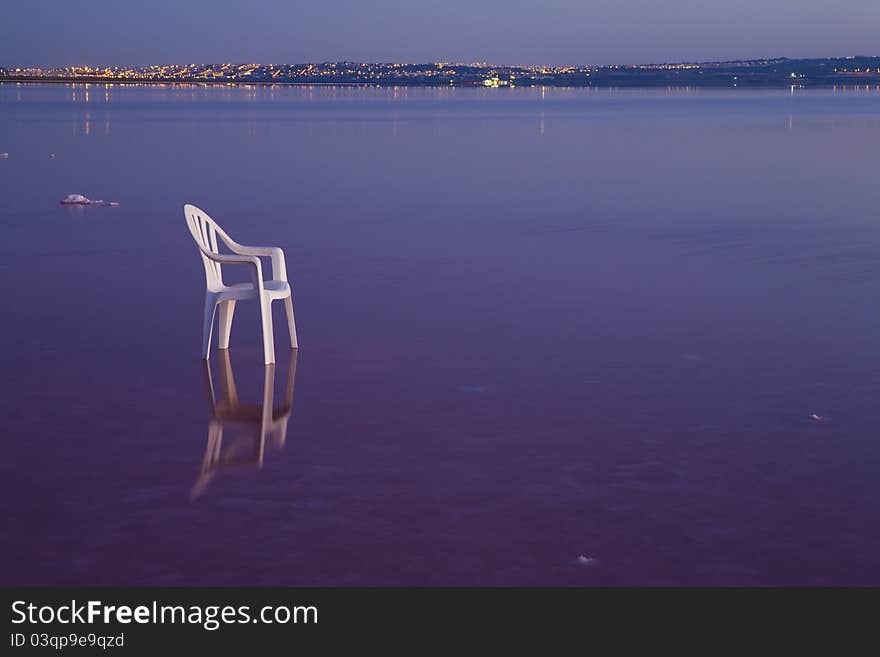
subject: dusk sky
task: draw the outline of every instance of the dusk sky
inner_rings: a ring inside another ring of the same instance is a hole
[[[441,2],[411,0],[82,0],[4,0],[0,25],[0,66],[21,66],[236,62],[287,63],[334,60],[419,62],[436,61],[484,61],[515,64],[596,64],[728,59],[777,56],[801,57],[880,54],[880,1],[876,0],[576,0],[445,0]]]

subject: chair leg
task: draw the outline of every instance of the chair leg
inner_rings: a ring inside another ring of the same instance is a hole
[[[203,335],[202,358],[206,360],[209,358],[210,346],[212,334],[214,317],[216,306],[215,298],[207,295],[205,301],[204,314]]]
[[[261,295],[260,301],[260,305],[262,325],[262,332],[264,348],[264,364],[275,364],[274,343],[274,339],[271,306],[271,301]]]
[[[220,312],[219,313],[219,325],[218,348],[222,350],[228,349],[232,323],[236,304],[236,300],[228,300],[219,303]]]
[[[288,296],[285,300],[285,304],[291,347],[293,349],[297,349],[298,345],[293,310],[292,297]]]

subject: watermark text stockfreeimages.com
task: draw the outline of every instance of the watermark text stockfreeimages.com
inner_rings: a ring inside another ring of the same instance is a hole
[[[209,631],[217,630],[224,625],[256,623],[269,624],[318,624],[318,611],[315,605],[268,605],[256,609],[248,605],[166,605],[154,600],[151,604],[135,605],[115,605],[96,600],[81,602],[75,600],[59,605],[38,605],[22,600],[12,602],[12,623],[33,625],[52,624],[74,625],[81,624],[127,625],[132,624],[184,624],[198,625]]]

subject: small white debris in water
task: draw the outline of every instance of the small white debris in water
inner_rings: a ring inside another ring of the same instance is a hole
[[[814,413],[810,415],[810,419],[816,422],[823,422],[827,419],[826,418],[817,414]]]
[[[55,154],[54,153],[50,153],[49,157],[50,159],[54,159],[55,158]]]
[[[91,200],[79,194],[70,194],[59,202],[63,205],[93,205],[115,207],[119,205],[119,203],[115,202],[100,200]]]
[[[9,157],[9,153],[7,152],[0,152],[0,159],[6,159]]]
[[[586,556],[582,554],[578,556],[577,561],[578,565],[585,566],[594,566],[598,565],[598,559]]]

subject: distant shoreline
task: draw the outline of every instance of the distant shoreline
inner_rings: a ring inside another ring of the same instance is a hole
[[[358,82],[335,82],[261,81],[245,82],[241,81],[169,80],[131,80],[108,78],[30,78],[0,78],[0,84],[93,84],[139,86],[264,86],[346,86],[359,87],[400,86],[430,86],[428,85],[381,85]]]
[[[322,87],[463,89],[492,89],[484,84],[459,84],[461,85],[394,82],[384,83],[348,81],[319,82],[315,81],[221,81],[187,80],[124,80],[109,78],[17,78],[0,78],[0,85],[25,84],[29,85],[46,84],[54,85],[73,84],[82,85],[204,87]],[[719,81],[646,80],[604,81],[587,84],[557,83],[523,84],[500,87],[504,89],[554,88],[565,89],[617,89],[621,88],[644,89],[683,89],[687,88],[714,89],[783,89],[880,88],[880,74],[872,79],[857,80],[853,79],[787,82],[778,81],[746,82],[732,84]]]
[[[270,86],[348,86],[373,87],[488,88],[539,87],[588,88],[731,88],[744,87],[767,88],[862,86],[880,85],[880,57],[861,56],[815,59],[791,59],[785,58],[716,62],[686,62],[666,64],[551,67],[450,63],[399,64],[395,63],[326,62],[314,64],[196,64],[132,67],[117,66],[101,67],[78,66],[49,68],[0,68],[0,83],[124,84],[129,85]]]

